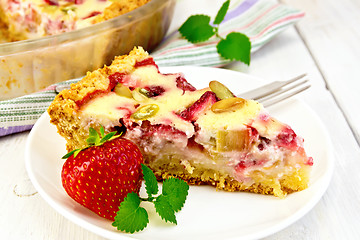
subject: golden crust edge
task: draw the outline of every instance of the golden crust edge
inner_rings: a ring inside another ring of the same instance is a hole
[[[82,129],[80,120],[75,116],[74,112],[78,111],[77,101],[81,101],[90,94],[96,92],[106,92],[109,88],[110,82],[108,78],[110,75],[117,72],[126,74],[130,73],[135,69],[134,66],[136,62],[141,61],[149,57],[149,54],[141,47],[135,47],[128,55],[116,56],[111,65],[96,70],[91,72],[87,72],[86,76],[78,82],[71,85],[70,89],[66,89],[60,92],[55,98],[49,107],[47,111],[50,117],[50,122],[56,126],[59,134],[66,139],[67,144],[66,145],[68,151],[70,151],[80,147],[86,146],[86,140],[88,132],[87,129]],[[76,135],[71,133],[76,131]]]
[[[299,169],[294,171],[287,175],[281,178],[278,183],[275,182],[266,184],[261,182],[255,183],[251,185],[246,185],[241,182],[237,181],[232,178],[228,176],[218,176],[215,180],[215,178],[201,176],[197,177],[192,176],[184,172],[175,173],[171,174],[154,170],[156,177],[158,181],[162,181],[169,178],[174,177],[182,179],[190,185],[209,185],[215,187],[219,190],[223,190],[231,192],[246,192],[265,195],[273,195],[280,198],[285,198],[288,194],[304,190],[308,187],[309,177],[309,173],[308,169],[305,165],[304,168]]]
[[[96,16],[93,21],[94,24],[108,20],[124,14],[132,11],[150,2],[150,0],[116,0],[118,1],[114,1],[111,5],[104,9],[104,12],[101,14]]]

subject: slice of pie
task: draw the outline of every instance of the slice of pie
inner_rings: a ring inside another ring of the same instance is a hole
[[[51,118],[51,122],[57,126],[59,134],[67,140],[67,150],[71,150],[85,146],[89,126],[98,129],[101,124],[108,131],[116,130],[123,133],[123,137],[130,139],[138,145],[144,156],[145,163],[152,169],[159,180],[174,176],[195,185],[206,184],[230,191],[245,191],[264,194],[272,194],[281,198],[289,193],[302,190],[308,186],[310,170],[313,163],[312,158],[306,155],[303,145],[303,139],[295,134],[291,127],[276,120],[265,111],[261,104],[255,101],[228,96],[229,90],[216,81],[213,88],[197,89],[189,84],[182,73],[162,74],[153,60],[142,48],[136,48],[127,56],[117,57],[111,65],[87,74],[80,82],[71,86],[71,90],[64,90],[58,95],[49,108],[48,112]]]

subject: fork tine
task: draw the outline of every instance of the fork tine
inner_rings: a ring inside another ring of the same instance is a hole
[[[247,99],[252,99],[256,100],[272,93],[277,91],[283,87],[294,82],[299,80],[306,76],[306,74],[302,74],[298,76],[286,81],[276,81],[265,85],[256,89],[240,94],[240,97]]]
[[[289,85],[289,84],[281,88],[280,88],[276,91],[274,91],[270,93],[267,95],[261,96],[263,97],[258,97],[255,99],[253,100],[262,101],[267,101],[265,100],[270,99],[287,92],[291,90],[296,88],[297,87],[304,85],[310,81],[307,79],[300,82],[297,82],[293,84]]]
[[[270,98],[266,100],[260,101],[263,105],[264,107],[268,107],[274,104],[284,100],[293,96],[297,94],[302,92],[311,87],[311,85],[309,84],[306,85],[298,89],[291,89],[295,91],[284,91],[288,93],[286,94],[280,95],[282,94],[277,95],[277,97]]]

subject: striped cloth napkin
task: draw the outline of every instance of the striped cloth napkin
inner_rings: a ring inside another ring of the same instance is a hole
[[[292,25],[303,17],[304,13],[291,7],[281,4],[274,0],[234,0],[224,20],[220,26],[220,35],[224,36],[233,31],[245,33],[250,39],[252,44],[252,52],[257,50],[262,46],[273,38],[277,34]],[[0,102],[0,136],[3,136],[31,129],[34,124],[37,120],[47,109],[56,95],[56,87],[61,86],[67,86],[78,81],[80,79],[74,79],[67,81],[55,84],[39,92],[21,97]],[[194,45],[181,38],[180,34],[176,31],[167,35],[157,49],[150,54],[154,57],[156,63],[160,66],[175,66],[190,65],[201,66],[220,67],[230,62],[220,57],[216,48],[217,41],[214,37],[203,43]]]

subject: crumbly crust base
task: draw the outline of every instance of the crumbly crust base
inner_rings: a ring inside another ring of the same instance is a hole
[[[170,177],[175,177],[180,178],[192,185],[210,185],[214,186],[218,189],[232,192],[241,191],[261,194],[268,195],[274,195],[281,198],[286,196],[288,194],[306,189],[308,185],[303,183],[306,181],[299,181],[299,179],[308,179],[307,173],[304,171],[294,171],[291,175],[287,176],[280,181],[280,190],[278,184],[270,185],[266,185],[262,183],[255,183],[249,186],[235,180],[228,176],[225,177],[221,180],[216,180],[209,178],[204,179],[200,177],[194,177],[184,173],[172,175],[165,173],[156,175],[157,179],[161,181]]]
[[[173,177],[182,179],[191,185],[210,185],[215,187],[220,190],[223,190],[233,192],[241,191],[244,192],[256,193],[266,195],[274,195],[278,197],[283,198],[288,194],[306,189],[308,187],[307,183],[309,178],[308,174],[309,170],[301,169],[287,176],[285,176],[278,182],[271,182],[266,183],[262,182],[253,184],[249,186],[233,179],[232,177],[219,175],[219,173],[213,174],[206,173],[199,176],[195,176],[185,172],[181,171],[177,173],[160,172],[156,170],[154,170],[157,180],[160,181]]]
[[[180,163],[180,160],[169,156],[164,157],[164,159],[157,159],[153,157],[149,158],[145,157],[145,164],[151,168],[159,181],[173,177],[182,179],[191,185],[210,185],[215,187],[218,189],[233,192],[239,191],[255,193],[266,195],[274,195],[283,199],[288,194],[306,189],[309,181],[310,166],[304,165],[300,168],[294,170],[288,174],[283,176],[279,180],[274,176],[270,176],[266,177],[262,176],[253,176],[255,179],[255,183],[249,185],[236,180],[228,175],[220,172],[208,169],[202,169],[200,165],[190,171]]]

